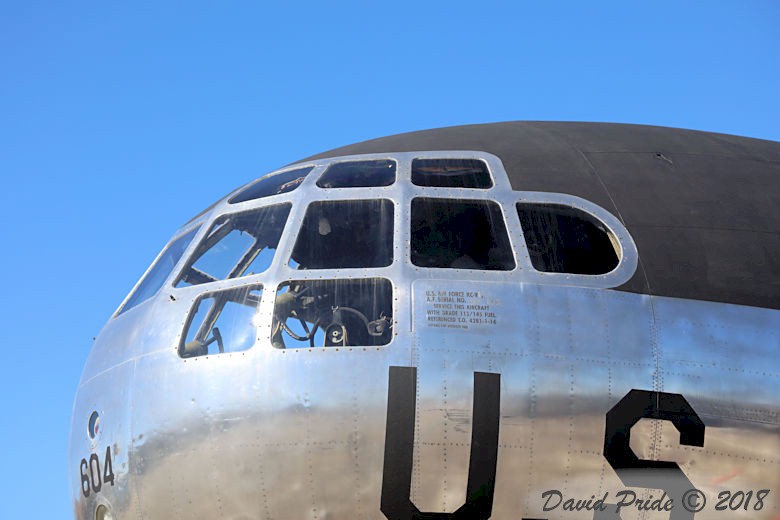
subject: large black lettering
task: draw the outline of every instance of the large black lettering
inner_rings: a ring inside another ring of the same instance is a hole
[[[388,520],[486,520],[491,517],[495,484],[498,446],[500,407],[500,374],[474,372],[474,386],[471,446],[465,503],[453,513],[431,512],[421,512],[410,499],[413,459],[417,371],[415,367],[393,367],[389,371],[388,400],[383,477],[380,509]]]
[[[652,489],[663,489],[674,502],[674,507],[670,515],[670,520],[693,519],[695,513],[682,506],[683,494],[694,486],[676,462],[640,459],[630,447],[630,436],[632,427],[642,418],[651,418],[671,421],[680,434],[680,444],[700,447],[704,446],[705,426],[695,411],[682,395],[660,392],[633,389],[606,414],[606,422],[604,448],[604,455],[623,483],[629,487],[642,487]],[[611,510],[594,517],[599,519],[606,518],[620,518],[618,513]]]

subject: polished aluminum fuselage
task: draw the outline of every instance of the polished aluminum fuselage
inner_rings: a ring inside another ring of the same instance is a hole
[[[380,155],[398,160],[398,178],[391,187],[323,190],[315,185],[317,176],[333,159],[314,161],[315,169],[296,191],[230,206],[224,200],[180,231],[201,227],[183,258],[189,256],[211,223],[222,214],[291,200],[293,207],[271,267],[263,274],[174,289],[178,266],[154,298],[112,318],[98,337],[87,361],[74,406],[70,445],[71,488],[76,519],[93,519],[98,504],[107,505],[117,519],[204,518],[247,519],[380,519],[387,424],[390,367],[417,367],[411,500],[421,511],[454,512],[464,501],[468,479],[475,372],[500,374],[500,417],[492,519],[549,518],[592,518],[593,513],[542,510],[542,493],[555,488],[567,497],[588,498],[627,489],[604,455],[605,414],[633,389],[683,395],[707,427],[703,447],[680,445],[678,431],[667,421],[644,419],[632,428],[631,447],[640,458],[676,462],[693,485],[714,501],[721,490],[772,490],[763,510],[717,512],[710,506],[696,518],[777,518],[780,514],[780,369],[775,357],[780,350],[780,310],[630,293],[613,289],[632,277],[640,259],[632,239],[619,220],[600,207],[565,194],[513,191],[498,157],[478,152],[424,152]],[[393,283],[393,339],[380,347],[272,348],[271,341],[274,299],[278,285],[290,280],[353,278],[386,278]],[[416,196],[492,200],[501,204],[518,267],[509,272],[419,268],[409,261],[409,207]],[[383,268],[299,271],[287,264],[307,205],[314,200],[389,199],[394,203],[394,263]],[[522,200],[568,203],[590,212],[609,226],[619,245],[621,263],[610,274],[593,276],[540,273],[532,268],[513,206]],[[182,332],[193,303],[204,291],[262,283],[255,347],[245,351],[183,359],[178,354]],[[409,183],[409,166],[413,157],[480,157],[489,163],[496,184],[488,191],[419,187]],[[116,481],[84,496],[79,475],[80,461],[110,449]],[[622,518],[668,518],[670,514],[624,510]],[[87,433],[91,412],[100,413],[100,430],[93,440]],[[632,488],[647,496],[660,492]]]

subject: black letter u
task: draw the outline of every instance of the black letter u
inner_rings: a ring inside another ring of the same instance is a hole
[[[500,408],[500,374],[474,372],[474,386],[471,446],[467,487],[465,503],[453,513],[421,512],[410,500],[413,459],[416,394],[416,367],[403,367],[391,366],[389,372],[389,383],[381,506],[381,510],[388,520],[487,520],[491,517],[495,484],[498,444]]]

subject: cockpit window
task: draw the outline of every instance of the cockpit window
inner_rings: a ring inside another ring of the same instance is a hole
[[[305,216],[291,257],[290,265],[302,269],[357,268],[383,267],[391,264],[393,259],[393,202],[383,199],[363,200],[322,201],[310,203]]]
[[[584,211],[568,206],[552,204],[517,203],[517,209],[532,264],[536,270],[544,272],[595,275],[608,273],[616,268],[619,262],[612,235],[605,225]]]
[[[276,296],[272,329],[272,342],[275,348],[291,348],[345,346],[376,346],[388,344],[392,337],[392,283],[384,278],[331,280],[301,280],[286,282],[280,285]]]
[[[235,278],[263,272],[270,266],[290,210],[291,204],[282,204],[260,208],[252,211],[222,216],[218,218],[198,247],[177,281],[176,287],[201,284],[229,278]]]
[[[332,164],[318,180],[317,185],[324,188],[378,187],[383,186],[389,186],[395,182],[396,164],[394,160],[372,160],[368,161],[351,161]]]
[[[159,257],[147,274],[122,307],[118,314],[120,314],[134,307],[152,297],[161,287],[179,260],[197,232],[197,227],[178,238],[169,245]]]
[[[243,351],[252,347],[257,336],[257,309],[261,301],[262,286],[256,285],[207,293],[200,296],[191,310],[178,350],[180,357],[186,358],[219,353]]]
[[[477,159],[414,159],[412,163],[412,171],[411,175],[412,183],[419,186],[454,188],[469,188],[486,189],[492,187],[492,180],[485,162]]]
[[[308,174],[313,170],[313,166],[291,170],[279,173],[273,173],[265,176],[232,197],[228,202],[233,204],[280,194],[289,192],[295,190],[303,181]]]
[[[411,215],[411,260],[413,264],[422,267],[488,270],[513,270],[515,264],[501,210],[497,203],[490,201],[451,199],[417,198],[412,200]]]

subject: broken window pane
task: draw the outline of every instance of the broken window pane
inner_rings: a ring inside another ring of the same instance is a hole
[[[201,242],[177,281],[177,287],[206,283],[224,279],[258,274],[266,270],[270,265],[291,208],[291,204],[279,204],[241,213],[221,216],[215,222],[207,235]]]
[[[376,346],[388,344],[392,337],[392,286],[389,280],[378,278],[365,279],[311,280],[290,281],[280,285],[276,297],[272,330],[272,342],[275,348],[291,348],[335,346]]]
[[[415,198],[412,202],[411,227],[411,260],[413,264],[423,267],[471,269],[487,270],[513,270],[515,264],[501,210],[497,203],[490,201],[451,199]]]
[[[369,161],[354,161],[335,163],[328,167],[317,183],[318,187],[329,188],[364,187],[389,186],[395,182],[396,162],[391,160],[371,160]]]
[[[171,243],[159,257],[142,281],[133,292],[124,305],[118,314],[120,314],[152,297],[162,286],[165,280],[178,262],[198,230],[198,227],[183,235]]]
[[[412,183],[419,186],[457,188],[476,188],[487,189],[493,185],[486,163],[477,159],[414,159],[412,163]]]
[[[313,166],[301,168],[278,173],[273,173],[265,176],[232,197],[228,202],[233,204],[280,194],[292,191],[298,187],[312,170]]]
[[[206,293],[200,296],[192,308],[179,348],[179,355],[184,358],[220,353],[243,351],[253,347],[257,334],[257,311],[262,295],[262,287],[257,285]]]
[[[617,267],[619,260],[611,235],[606,226],[592,216],[578,209],[563,205],[545,204],[517,203],[517,209],[532,265],[537,271],[548,272],[595,275],[607,273]]]
[[[302,269],[355,268],[382,267],[390,265],[393,259],[393,204],[390,200],[377,199],[367,200],[319,201],[309,205],[296,242],[289,265]]]

